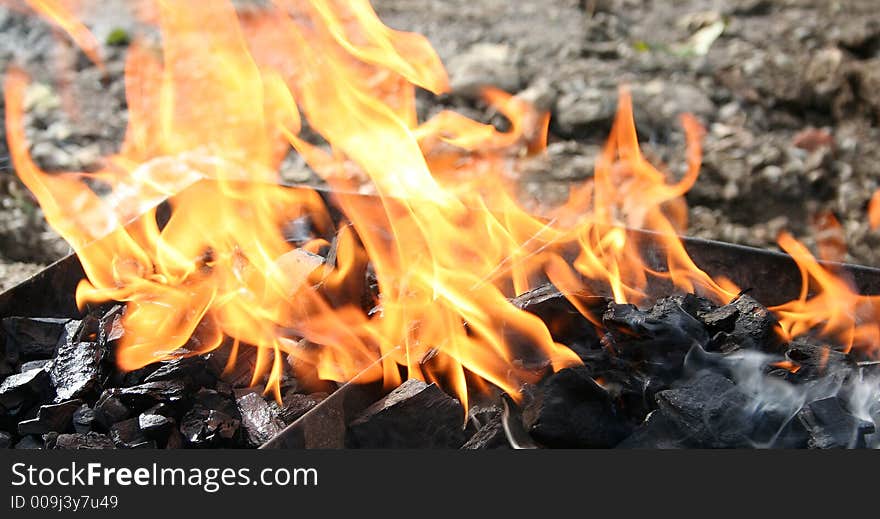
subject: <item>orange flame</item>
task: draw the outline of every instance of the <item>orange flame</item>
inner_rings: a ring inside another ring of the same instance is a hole
[[[547,278],[567,294],[590,292],[595,283],[606,285],[617,302],[645,302],[650,283],[658,281],[726,303],[740,292],[730,281],[713,279],[693,263],[677,235],[687,227],[683,195],[698,178],[702,129],[692,116],[682,118],[688,146],[687,172],[674,182],[641,156],[628,91],[622,88],[615,125],[590,182],[572,191],[569,202],[539,217],[518,204],[508,162],[545,150],[549,117],[519,98],[490,88],[483,99],[511,122],[506,133],[446,110],[420,125],[415,111],[415,86],[440,94],[449,88],[446,72],[425,37],[384,27],[366,0],[276,0],[266,10],[237,13],[230,2],[158,2],[154,12],[163,36],[161,56],[142,41],[132,44],[125,64],[129,125],[121,150],[97,173],[45,174],[30,158],[24,132],[22,100],[28,79],[19,70],[9,72],[6,89],[8,143],[18,174],[39,200],[50,224],[75,248],[87,275],[77,290],[77,304],[114,300],[128,303],[117,358],[121,369],[132,370],[155,361],[209,351],[231,336],[234,356],[242,343],[258,348],[253,384],[262,380],[278,399],[284,354],[315,368],[322,379],[344,381],[359,375],[398,385],[403,376],[443,382],[467,405],[469,384],[488,382],[516,396],[521,383],[536,380],[546,368],[557,370],[581,362],[571,349],[555,343],[543,321],[509,302]],[[824,293],[778,308],[786,334],[797,335],[825,322],[816,308],[847,293],[854,308],[866,303],[786,240],[805,272],[818,281]],[[329,185],[350,226],[336,229],[317,192],[278,187],[278,166],[291,145]],[[822,332],[845,334],[849,344],[861,344],[873,330],[834,314]],[[625,231],[625,226],[653,231],[665,261],[662,267],[646,260],[642,245]],[[307,216],[316,230],[314,239],[297,247],[285,238],[285,224]],[[163,228],[156,222],[155,206],[169,196],[173,214]],[[65,15],[55,21],[88,46],[79,23]],[[379,295],[365,302],[367,266],[373,268]],[[329,151],[301,135],[302,120],[329,145]],[[352,194],[361,187],[357,176],[368,178],[375,200]],[[85,181],[105,183],[110,193],[99,197]],[[330,247],[335,251],[328,262],[313,253]],[[571,302],[592,320],[590,312],[572,295]]]
[[[872,354],[876,352],[880,339],[880,297],[859,295],[842,273],[834,272],[828,267],[820,265],[805,247],[785,232],[779,239],[779,244],[795,261],[800,269],[803,281],[800,298],[770,309],[777,314],[785,338],[789,339],[810,333],[833,339],[842,346],[844,352],[848,352],[854,347]]]
[[[51,21],[68,34],[92,62],[103,70],[104,66],[99,52],[100,46],[95,38],[86,26],[77,19],[75,14],[79,9],[79,0],[24,0],[29,7]]]
[[[868,210],[869,221],[871,228],[875,230],[880,228],[880,190],[876,190],[869,203]]]

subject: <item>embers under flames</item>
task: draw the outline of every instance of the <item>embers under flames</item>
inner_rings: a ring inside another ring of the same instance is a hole
[[[270,9],[238,14],[228,1],[208,2],[158,2],[151,11],[163,34],[161,51],[136,41],[129,50],[126,72],[129,127],[122,148],[96,173],[47,174],[32,162],[24,135],[22,102],[28,78],[18,69],[8,73],[6,95],[8,140],[18,174],[37,197],[51,225],[75,248],[88,276],[77,289],[78,304],[116,300],[128,304],[117,360],[126,371],[163,359],[213,350],[227,338],[258,349],[254,384],[268,374],[267,389],[277,391],[284,353],[317,370],[322,378],[340,381],[359,375],[399,385],[404,365],[406,376],[441,381],[467,403],[468,387],[487,381],[516,396],[520,383],[534,379],[542,366],[556,370],[581,362],[570,349],[554,342],[544,322],[508,301],[546,278],[571,296],[571,302],[590,318],[579,297],[597,282],[609,287],[616,302],[644,302],[649,280],[664,277],[682,291],[698,292],[726,303],[741,290],[726,280],[709,278],[688,256],[676,235],[687,227],[683,195],[698,179],[701,127],[691,116],[682,117],[688,144],[687,173],[675,183],[640,154],[629,95],[622,89],[615,126],[590,182],[573,190],[569,202],[539,217],[517,204],[507,165],[517,155],[541,153],[546,142],[548,117],[518,98],[487,88],[484,99],[511,121],[507,133],[447,111],[419,124],[415,108],[416,86],[440,95],[449,87],[444,67],[424,37],[385,28],[366,1],[276,0]],[[878,345],[878,301],[852,292],[845,280],[819,265],[803,247],[786,235],[780,242],[804,270],[803,296],[777,308],[783,336],[817,333],[846,347],[874,351]],[[336,229],[318,194],[277,186],[279,164],[291,145],[332,188],[350,226]],[[296,248],[284,237],[286,224],[307,215],[321,236],[335,237],[335,263],[326,265],[307,252],[326,250],[328,239],[317,238]],[[624,226],[656,231],[667,253],[666,271],[648,269],[638,243],[628,238]],[[52,8],[53,2],[30,0],[32,7],[66,30],[98,60],[89,36],[68,9]],[[301,116],[329,144],[330,152],[301,138]],[[155,206],[169,196],[173,215],[163,228],[156,223]],[[379,295],[364,305],[365,272],[372,265]],[[381,204],[366,204],[355,194],[365,176]],[[99,196],[90,186],[101,183],[110,192]],[[561,251],[578,250],[572,262]]]

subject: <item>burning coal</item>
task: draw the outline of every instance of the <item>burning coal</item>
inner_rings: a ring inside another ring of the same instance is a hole
[[[545,320],[515,304],[515,298],[550,282],[584,318],[603,333],[669,333],[669,341],[684,342],[693,357],[709,340],[656,327],[634,311],[656,299],[647,287],[659,279],[685,294],[698,294],[720,307],[738,302],[744,290],[725,279],[711,277],[693,262],[678,236],[687,227],[684,195],[699,178],[702,128],[694,117],[681,117],[688,144],[685,175],[676,180],[653,166],[640,152],[629,93],[621,88],[617,119],[590,181],[573,189],[567,203],[537,215],[519,203],[508,164],[520,156],[540,154],[546,145],[549,117],[518,98],[487,87],[483,99],[510,121],[506,132],[446,110],[421,123],[414,108],[416,87],[440,95],[449,89],[445,70],[426,38],[386,28],[366,1],[277,0],[265,11],[237,13],[229,1],[156,3],[152,12],[161,31],[161,49],[136,40],[127,54],[126,78],[129,125],[122,148],[96,172],[45,173],[30,158],[23,123],[23,96],[29,78],[16,68],[6,78],[7,133],[16,172],[37,198],[49,222],[75,249],[86,273],[75,294],[80,306],[115,300],[127,304],[115,358],[122,371],[212,351],[231,338],[233,351],[227,369],[233,369],[239,347],[257,348],[252,384],[263,380],[279,401],[283,358],[316,371],[321,379],[343,382],[357,376],[398,387],[405,378],[439,382],[467,407],[470,392],[492,385],[518,398],[521,387],[551,373],[581,365],[585,359],[555,339]],[[799,265],[804,286],[799,298],[771,309],[779,323],[771,328],[780,342],[819,341],[828,352],[874,357],[880,345],[880,300],[856,292],[843,273],[818,262],[804,246],[785,234],[778,243]],[[764,387],[753,375],[770,366],[796,372],[800,361],[768,353],[742,358],[730,375],[751,385],[755,410],[771,403],[790,415],[835,391],[824,387],[779,397],[780,386]],[[278,167],[291,146],[328,185],[345,219],[334,219],[317,193],[278,186]],[[29,4],[71,35],[92,60],[100,60],[91,36],[73,14],[51,2],[29,0]],[[650,266],[643,245],[624,230],[629,227],[654,232],[665,255],[661,270]],[[610,295],[618,315],[596,315],[582,295]],[[850,393],[862,412],[878,395],[858,384]],[[290,240],[290,226],[308,221],[308,235]],[[173,210],[160,226],[156,207],[167,198]],[[305,137],[304,126],[327,143],[318,146]],[[364,191],[376,196],[379,203],[363,203]]]

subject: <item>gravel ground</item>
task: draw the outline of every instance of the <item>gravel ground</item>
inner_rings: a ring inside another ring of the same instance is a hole
[[[849,248],[846,260],[880,266],[880,233],[869,230],[865,211],[868,200],[880,183],[880,13],[874,0],[737,0],[679,0],[672,2],[632,0],[445,0],[373,0],[379,15],[392,27],[421,32],[431,40],[450,72],[454,92],[439,99],[420,99],[420,110],[426,114],[450,105],[482,119],[489,117],[473,98],[475,86],[490,83],[527,96],[552,112],[551,141],[547,156],[530,165],[525,188],[550,199],[564,195],[569,184],[590,177],[592,160],[609,130],[619,84],[628,82],[634,93],[637,122],[647,155],[675,172],[683,157],[683,136],[676,115],[689,110],[707,127],[703,174],[687,197],[691,207],[690,235],[773,248],[776,235],[785,228],[811,245],[811,223],[823,211],[831,211],[841,222]],[[30,135],[37,162],[49,169],[88,169],[117,145],[126,125],[121,75],[124,47],[105,47],[109,77],[102,82],[100,73],[81,56],[59,45],[47,25],[0,7],[0,67],[14,60],[25,63],[37,80],[28,93]],[[43,225],[39,212],[2,157],[6,155],[4,136],[0,149],[0,284],[5,287],[69,250]],[[119,24],[123,0],[105,1],[89,20],[101,42]],[[74,73],[49,75],[50,63],[71,63]],[[59,108],[69,99],[77,100],[74,116],[64,116]],[[308,175],[294,170],[290,178],[308,181]]]

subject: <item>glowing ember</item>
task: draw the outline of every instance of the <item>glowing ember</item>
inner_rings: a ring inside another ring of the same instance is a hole
[[[558,370],[581,362],[571,349],[555,343],[543,321],[509,302],[545,278],[567,293],[585,293],[596,281],[608,287],[616,302],[644,302],[649,279],[665,280],[681,290],[728,302],[741,291],[726,279],[713,279],[693,263],[676,234],[687,227],[683,196],[697,180],[702,129],[692,116],[681,118],[688,142],[687,173],[676,183],[648,163],[639,150],[629,93],[623,89],[612,135],[597,162],[593,180],[573,190],[568,202],[539,218],[518,205],[507,169],[510,158],[544,151],[549,118],[520,99],[494,89],[486,89],[483,98],[511,121],[506,133],[448,111],[420,124],[415,111],[415,87],[439,94],[449,88],[445,70],[425,38],[385,28],[366,0],[276,0],[270,9],[237,14],[230,2],[158,2],[154,10],[162,35],[161,55],[144,42],[134,42],[127,57],[126,78],[129,126],[121,149],[96,173],[46,174],[32,162],[24,135],[22,106],[27,77],[15,68],[7,76],[6,99],[9,146],[19,176],[39,200],[49,222],[76,250],[87,274],[77,290],[78,305],[111,300],[126,302],[125,331],[116,353],[120,369],[131,370],[156,361],[215,350],[227,336],[234,340],[232,363],[241,344],[258,348],[254,384],[267,374],[267,391],[278,391],[283,354],[293,355],[299,365],[314,366],[322,378],[343,381],[362,373],[396,387],[405,376],[443,382],[467,405],[467,387],[486,381],[516,396],[520,385],[541,375],[535,367],[522,365],[522,348],[542,367]],[[795,258],[805,275],[801,298],[776,308],[786,338],[814,332],[852,348],[874,349],[880,342],[876,299],[857,295],[843,279],[819,265],[799,243],[784,235],[779,244]],[[336,229],[318,193],[278,187],[278,167],[291,145],[329,185],[351,227]],[[297,249],[285,239],[285,225],[307,215],[321,236],[335,236],[336,265],[325,265],[311,253],[330,245],[319,237]],[[93,38],[71,13],[54,3],[32,0],[31,7],[49,17],[99,62]],[[627,237],[624,226],[657,232],[668,266],[662,273],[648,268],[640,244]],[[379,298],[362,305],[367,265],[373,266]],[[330,145],[330,152],[301,138],[301,118]],[[168,196],[174,212],[164,228],[156,223],[155,206]],[[364,203],[357,177],[366,176],[380,203]],[[109,194],[99,196],[89,187],[97,181],[109,187]],[[809,298],[810,279],[820,290]],[[576,297],[571,302],[592,319]],[[578,250],[572,263],[563,251]]]

